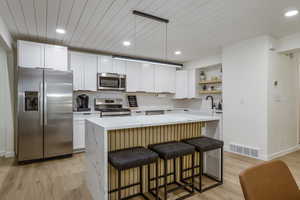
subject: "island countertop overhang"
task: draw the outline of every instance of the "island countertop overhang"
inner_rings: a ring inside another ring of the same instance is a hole
[[[93,118],[85,119],[88,121],[98,126],[99,126],[108,131],[111,130],[125,129],[132,128],[137,128],[155,126],[167,125],[176,124],[187,123],[200,122],[219,121],[221,117],[214,115],[203,115],[183,114],[167,114],[163,115],[140,116],[113,117],[105,118]]]

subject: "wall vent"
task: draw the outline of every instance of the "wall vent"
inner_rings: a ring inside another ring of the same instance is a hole
[[[259,156],[259,150],[255,148],[249,147],[244,146],[236,144],[230,144],[230,151],[236,153],[243,155],[245,155],[251,157],[258,158]]]

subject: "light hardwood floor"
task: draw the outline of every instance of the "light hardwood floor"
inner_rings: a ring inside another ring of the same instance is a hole
[[[8,159],[0,158],[0,199],[3,200],[89,200],[91,199],[90,195],[85,186],[83,180],[84,166],[83,164],[84,154],[77,154],[70,158],[41,162],[25,165],[16,165],[13,159]],[[242,192],[239,183],[238,176],[239,172],[260,162],[262,162],[257,160],[229,153],[225,153],[224,170],[224,185],[201,194],[197,194],[190,198],[190,200],[230,200],[243,199]],[[299,186],[300,186],[300,151],[290,154],[281,158],[280,159],[286,162],[291,170]],[[176,194],[170,195],[170,199],[176,198]]]

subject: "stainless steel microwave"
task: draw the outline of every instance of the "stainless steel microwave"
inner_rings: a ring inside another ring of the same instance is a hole
[[[122,75],[114,73],[98,73],[97,78],[97,86],[98,90],[110,90],[125,91],[126,89],[126,75]]]

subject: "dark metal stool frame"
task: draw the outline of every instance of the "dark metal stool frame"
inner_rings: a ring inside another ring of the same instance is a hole
[[[172,158],[168,159],[166,159],[160,156],[160,159],[162,159],[164,163],[164,174],[160,176],[159,177],[157,171],[156,173],[156,177],[154,178],[149,178],[148,181],[148,190],[152,195],[160,200],[162,199],[159,196],[159,190],[156,190],[156,194],[154,191],[155,189],[150,187],[151,181],[152,181],[158,178],[159,179],[163,178],[164,182],[163,184],[158,186],[160,188],[164,188],[164,200],[167,200],[167,196],[168,194],[180,189],[183,189],[189,193],[183,196],[176,199],[177,200],[182,200],[187,198],[193,195],[194,193],[194,167],[195,153],[192,153]],[[189,169],[192,170],[192,174],[191,179],[192,179],[191,183],[182,182],[182,183],[178,182],[177,179],[177,168],[176,161],[179,157],[181,161],[184,156],[189,156],[191,155],[192,157],[191,162],[191,166],[193,166]],[[174,167],[173,172],[168,173],[168,162],[169,160],[173,160],[173,165]],[[173,182],[169,183],[167,183],[167,179],[169,176],[173,176]],[[177,187],[168,190],[166,187],[170,185],[177,185]],[[148,167],[148,177],[150,177],[150,170]],[[159,154],[160,155],[159,153],[154,150],[151,150]],[[187,188],[190,187],[191,189]]]
[[[222,147],[215,148],[207,150],[199,150],[197,147],[196,150],[199,154],[199,157],[200,165],[195,165],[193,171],[198,168],[200,169],[200,171],[199,173],[194,175],[194,177],[199,177],[199,188],[195,187],[196,190],[201,193],[218,186],[223,184],[223,155],[224,151],[223,148],[223,144]],[[203,172],[204,164],[204,153],[207,152],[215,150],[217,150],[220,149],[221,159],[221,175],[220,179],[217,178],[213,176]],[[205,188],[202,188],[202,175],[218,183],[216,183]],[[186,180],[193,178],[192,176],[183,178],[183,173],[187,172],[188,171],[193,169],[191,168],[185,168],[187,169],[180,168],[182,169],[180,172],[180,178],[181,182],[188,183]],[[180,161],[180,165],[182,166],[182,158]]]
[[[121,175],[122,171],[123,171],[136,168],[138,167],[127,168],[125,169],[120,169],[114,168],[117,170],[118,174],[118,181],[117,185],[118,185],[117,189],[110,190],[109,193],[110,194],[116,192],[118,193],[118,200],[127,200],[135,197],[140,196],[147,200],[151,200],[143,193],[144,188],[143,190],[143,167],[147,165],[148,166],[148,170],[150,170],[150,166],[151,164],[155,164],[156,172],[156,178],[154,178],[156,181],[156,188],[152,190],[160,191],[159,190],[158,184],[159,186],[158,177],[158,159],[154,162],[149,164],[138,166],[139,168],[140,179],[139,182],[135,183],[125,186],[121,187]],[[121,191],[128,188],[136,186],[138,185],[141,187],[139,188],[140,192],[136,194],[135,194],[122,198],[121,197]],[[159,198],[157,197],[156,199],[158,200]],[[149,180],[149,175],[148,178]]]

